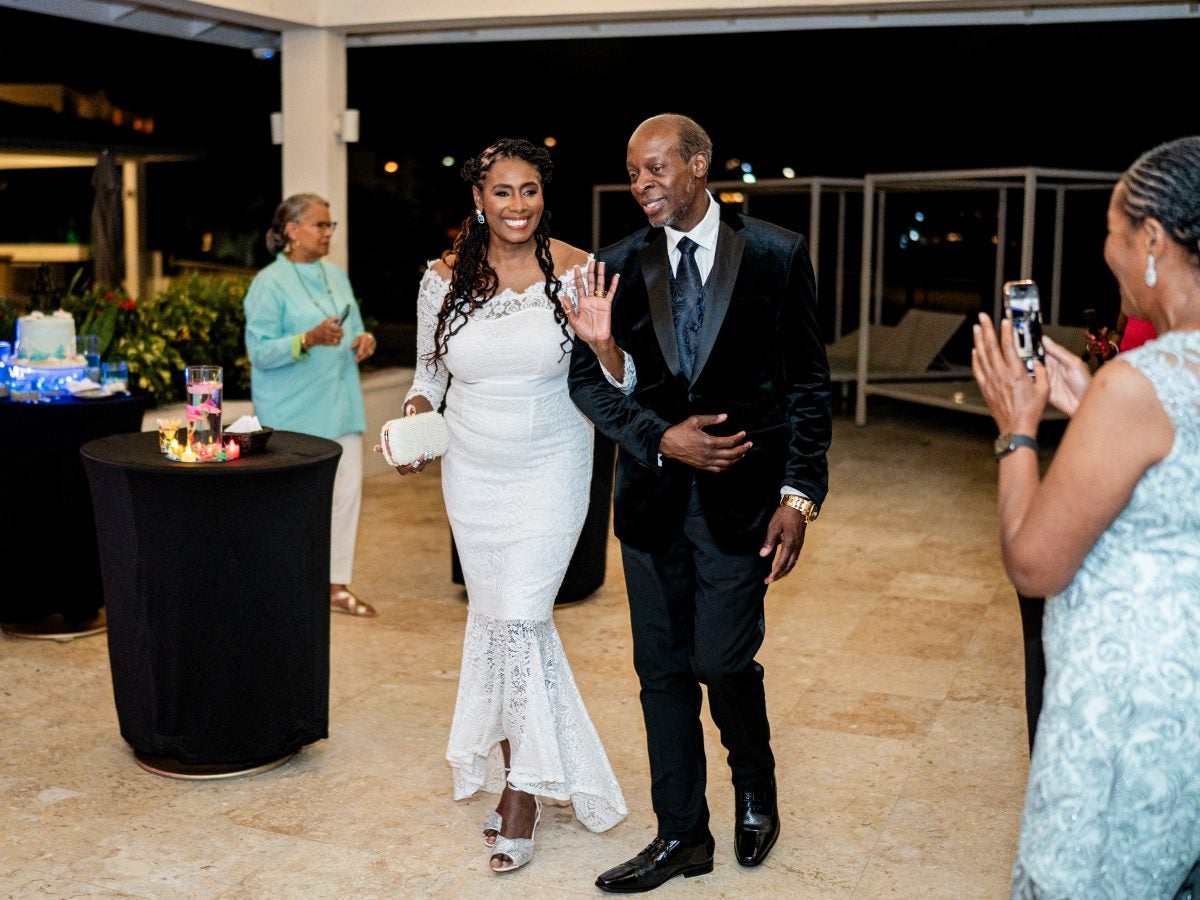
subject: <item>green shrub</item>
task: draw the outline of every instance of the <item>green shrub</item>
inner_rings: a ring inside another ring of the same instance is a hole
[[[124,291],[81,287],[77,275],[61,304],[74,315],[78,334],[97,334],[100,338],[101,356],[103,361],[127,361],[132,387],[149,395],[157,405],[176,403],[185,399],[184,366],[191,364],[214,364],[223,366],[226,398],[249,398],[249,363],[244,346],[244,317],[242,302],[251,280],[250,276],[206,278],[194,274],[173,282],[167,290],[151,300],[136,300],[127,296]]]
[[[192,274],[176,281],[155,300],[155,309],[162,325],[174,330],[176,346],[186,365],[215,364],[224,368],[224,397],[229,398],[248,398],[250,394],[250,366],[244,343],[245,322],[243,300],[252,280],[251,276],[211,278]],[[181,397],[184,386],[181,379],[179,383]]]
[[[21,308],[16,301],[10,298],[0,298],[0,341],[4,341],[12,345],[15,341],[15,332],[16,320],[21,314]]]

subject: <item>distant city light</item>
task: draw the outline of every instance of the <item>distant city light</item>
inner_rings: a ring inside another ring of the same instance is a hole
[[[731,204],[744,202],[746,196],[743,192],[737,191],[724,191],[719,194],[719,199],[722,203]]]
[[[757,180],[756,176],[750,172],[745,172],[742,177],[742,181],[746,183],[755,183]]]
[[[915,242],[920,240],[920,232],[915,229],[910,229],[908,233],[909,239]]]
[[[948,232],[945,236],[945,240],[949,243],[955,243],[962,242],[963,238],[962,234],[955,232]]]
[[[786,178],[791,179],[795,178],[795,170],[791,167],[784,167],[782,170],[782,175]]]
[[[752,165],[748,162],[743,162],[739,168],[745,173],[750,173],[752,170]]]
[[[543,143],[547,148],[554,148],[557,144],[557,139],[553,136],[548,136],[544,138]]]
[[[741,167],[741,162],[736,158],[731,158],[724,163],[726,171],[732,171]]]
[[[399,170],[399,164],[395,161],[388,160],[383,167],[386,174],[394,174]]]
[[[454,157],[447,155],[442,158],[441,163],[443,166],[448,168],[454,166],[456,161]]]
[[[914,215],[915,221],[919,222],[923,222],[925,219],[925,215],[922,211],[917,211]]]

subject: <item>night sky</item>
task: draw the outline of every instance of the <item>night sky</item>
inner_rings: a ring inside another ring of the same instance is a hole
[[[501,136],[555,137],[556,178],[547,192],[557,236],[585,247],[590,243],[591,185],[624,181],[624,143],[638,120],[661,111],[695,116],[713,136],[717,177],[726,158],[751,162],[758,177],[777,177],[785,164],[801,175],[861,177],[866,172],[1032,165],[1121,171],[1141,152],[1162,140],[1200,131],[1195,60],[1200,22],[1194,19],[1103,24],[921,28],[383,47],[348,51],[348,105],[361,110],[361,140],[350,148],[350,212],[354,217],[351,276],[370,313],[382,319],[410,319],[421,266],[448,246],[447,231],[468,213],[469,192],[441,157],[465,158]],[[104,90],[112,102],[155,117],[153,144],[203,153],[196,163],[151,168],[150,242],[169,256],[199,259],[202,232],[219,236],[209,257],[256,267],[266,262],[261,237],[279,197],[279,149],[270,145],[268,115],[279,107],[279,62],[254,60],[250,52],[0,9],[0,82],[60,82],[85,92]],[[0,103],[0,141],[46,134],[70,138],[70,127]],[[26,239],[10,234],[30,193],[10,178],[0,191],[0,241]],[[395,176],[381,170],[389,159],[400,166]],[[104,139],[75,126],[80,139]],[[639,223],[631,200],[629,228]]]

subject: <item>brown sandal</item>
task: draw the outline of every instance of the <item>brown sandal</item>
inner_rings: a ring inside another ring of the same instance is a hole
[[[331,611],[347,614],[359,617],[376,617],[378,614],[372,606],[362,601],[346,588],[331,595]]]

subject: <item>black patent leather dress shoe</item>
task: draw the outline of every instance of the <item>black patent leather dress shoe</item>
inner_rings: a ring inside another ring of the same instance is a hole
[[[712,836],[703,844],[685,844],[678,840],[657,837],[637,856],[603,873],[597,878],[595,885],[603,891],[613,893],[635,893],[653,890],[679,874],[690,877],[711,873],[715,846]]]
[[[764,861],[776,842],[780,831],[775,785],[773,781],[761,790],[736,790],[735,833],[735,855],[739,864],[749,867],[758,866]]]

